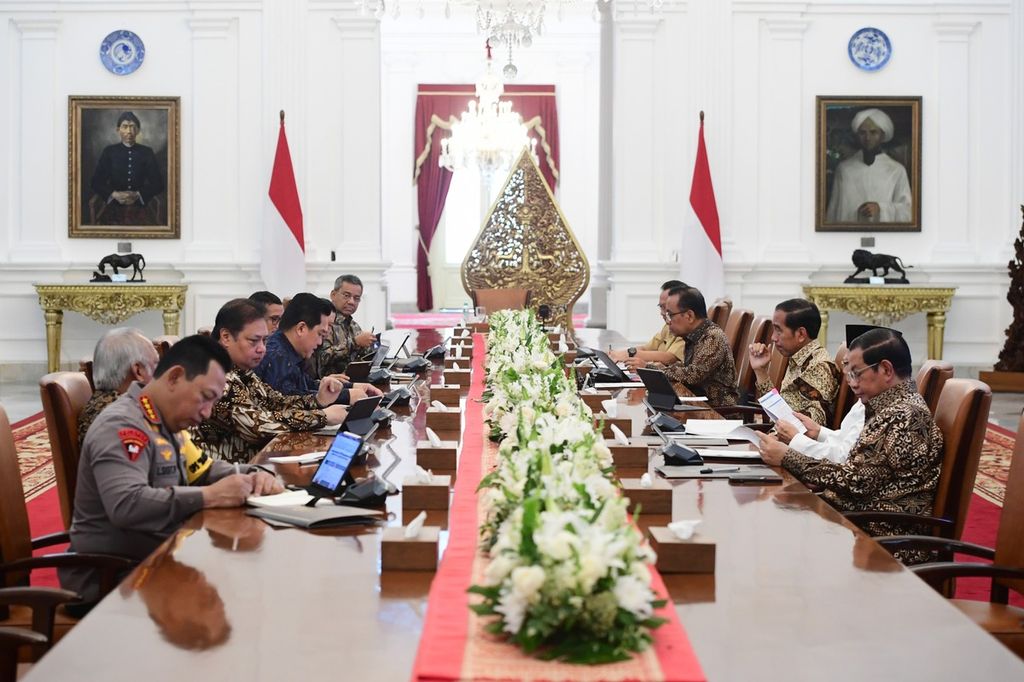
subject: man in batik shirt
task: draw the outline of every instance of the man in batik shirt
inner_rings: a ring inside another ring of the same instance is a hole
[[[823,489],[823,499],[840,511],[883,511],[931,515],[942,459],[943,439],[927,405],[915,389],[911,376],[911,358],[908,346],[899,334],[887,329],[875,329],[855,338],[847,358],[847,379],[855,395],[865,403],[865,424],[846,461],[841,464],[810,458],[791,449],[772,447],[772,437],[762,434],[761,456],[767,464],[783,466],[804,483]],[[926,526],[872,521],[865,527],[872,535],[918,534],[929,530]],[[896,552],[905,563],[916,563],[930,558],[927,552]]]
[[[788,358],[785,375],[778,392],[792,409],[808,416],[819,425],[830,426],[840,381],[839,372],[828,352],[817,339],[821,324],[820,312],[814,303],[803,299],[791,299],[778,304],[774,312],[772,343],[783,356]],[[748,349],[750,365],[756,376],[756,397],[769,392],[773,387],[769,373],[772,346],[755,342]]]
[[[356,275],[346,274],[337,278],[330,297],[336,311],[335,318],[330,325],[328,334],[315,353],[313,358],[317,376],[322,377],[333,374],[344,373],[349,363],[360,359],[376,341],[374,334],[368,331],[363,331],[353,317],[361,301],[363,286],[361,281]]]
[[[736,405],[738,396],[736,372],[731,348],[723,330],[708,319],[704,297],[696,288],[683,286],[670,289],[666,302],[664,317],[672,333],[685,339],[684,361],[666,365],[659,363],[648,363],[648,367],[663,370],[670,380],[685,386],[697,396],[707,396],[710,407]]]
[[[263,305],[248,299],[235,299],[224,305],[217,315],[213,335],[229,354],[233,367],[227,374],[227,384],[223,396],[214,406],[211,416],[195,429],[195,440],[215,458],[234,462],[247,463],[277,434],[298,431],[316,430],[326,425],[340,423],[345,417],[346,407],[334,404],[342,383],[332,378],[322,382],[320,394],[285,395],[273,389],[252,371],[264,357],[268,331]]]

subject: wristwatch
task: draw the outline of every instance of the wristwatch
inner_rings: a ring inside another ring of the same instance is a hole
[[[635,357],[637,353],[637,348],[635,347],[630,347],[627,349],[627,353],[630,358]]]

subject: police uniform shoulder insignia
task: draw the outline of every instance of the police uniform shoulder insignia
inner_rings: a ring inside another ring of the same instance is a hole
[[[143,412],[143,413],[147,420],[153,424],[159,424],[161,420],[153,405],[151,400],[148,395],[139,395],[138,400]]]
[[[135,462],[149,441],[149,436],[139,429],[133,428],[125,428],[118,431],[118,436],[127,455],[130,461]]]

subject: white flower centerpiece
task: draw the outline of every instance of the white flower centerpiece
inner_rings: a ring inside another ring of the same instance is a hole
[[[666,622],[653,614],[661,605],[650,585],[654,554],[627,517],[628,503],[614,482],[610,451],[593,426],[591,410],[576,396],[575,383],[549,349],[548,340],[531,311],[504,311],[490,315],[485,416],[491,427],[491,437],[500,441],[497,468],[482,480],[479,489],[485,497],[486,517],[481,531],[490,559],[482,583],[469,589],[484,599],[470,606],[479,614],[498,617],[487,628],[537,656],[579,663],[596,664],[626,659],[651,643],[650,630]]]

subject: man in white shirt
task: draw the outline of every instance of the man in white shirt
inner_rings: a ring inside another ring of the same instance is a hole
[[[796,427],[784,421],[779,421],[776,425],[777,437],[767,436],[762,438],[761,449],[774,450],[784,455],[788,448],[814,459],[827,460],[841,465],[848,459],[851,448],[861,433],[865,420],[865,405],[859,398],[844,417],[838,430],[834,430],[820,425],[806,415],[798,412],[794,413],[806,428],[806,432],[800,435]],[[847,325],[846,333],[848,346],[860,335],[877,327],[869,325]],[[847,364],[845,359],[841,371],[847,372]]]

